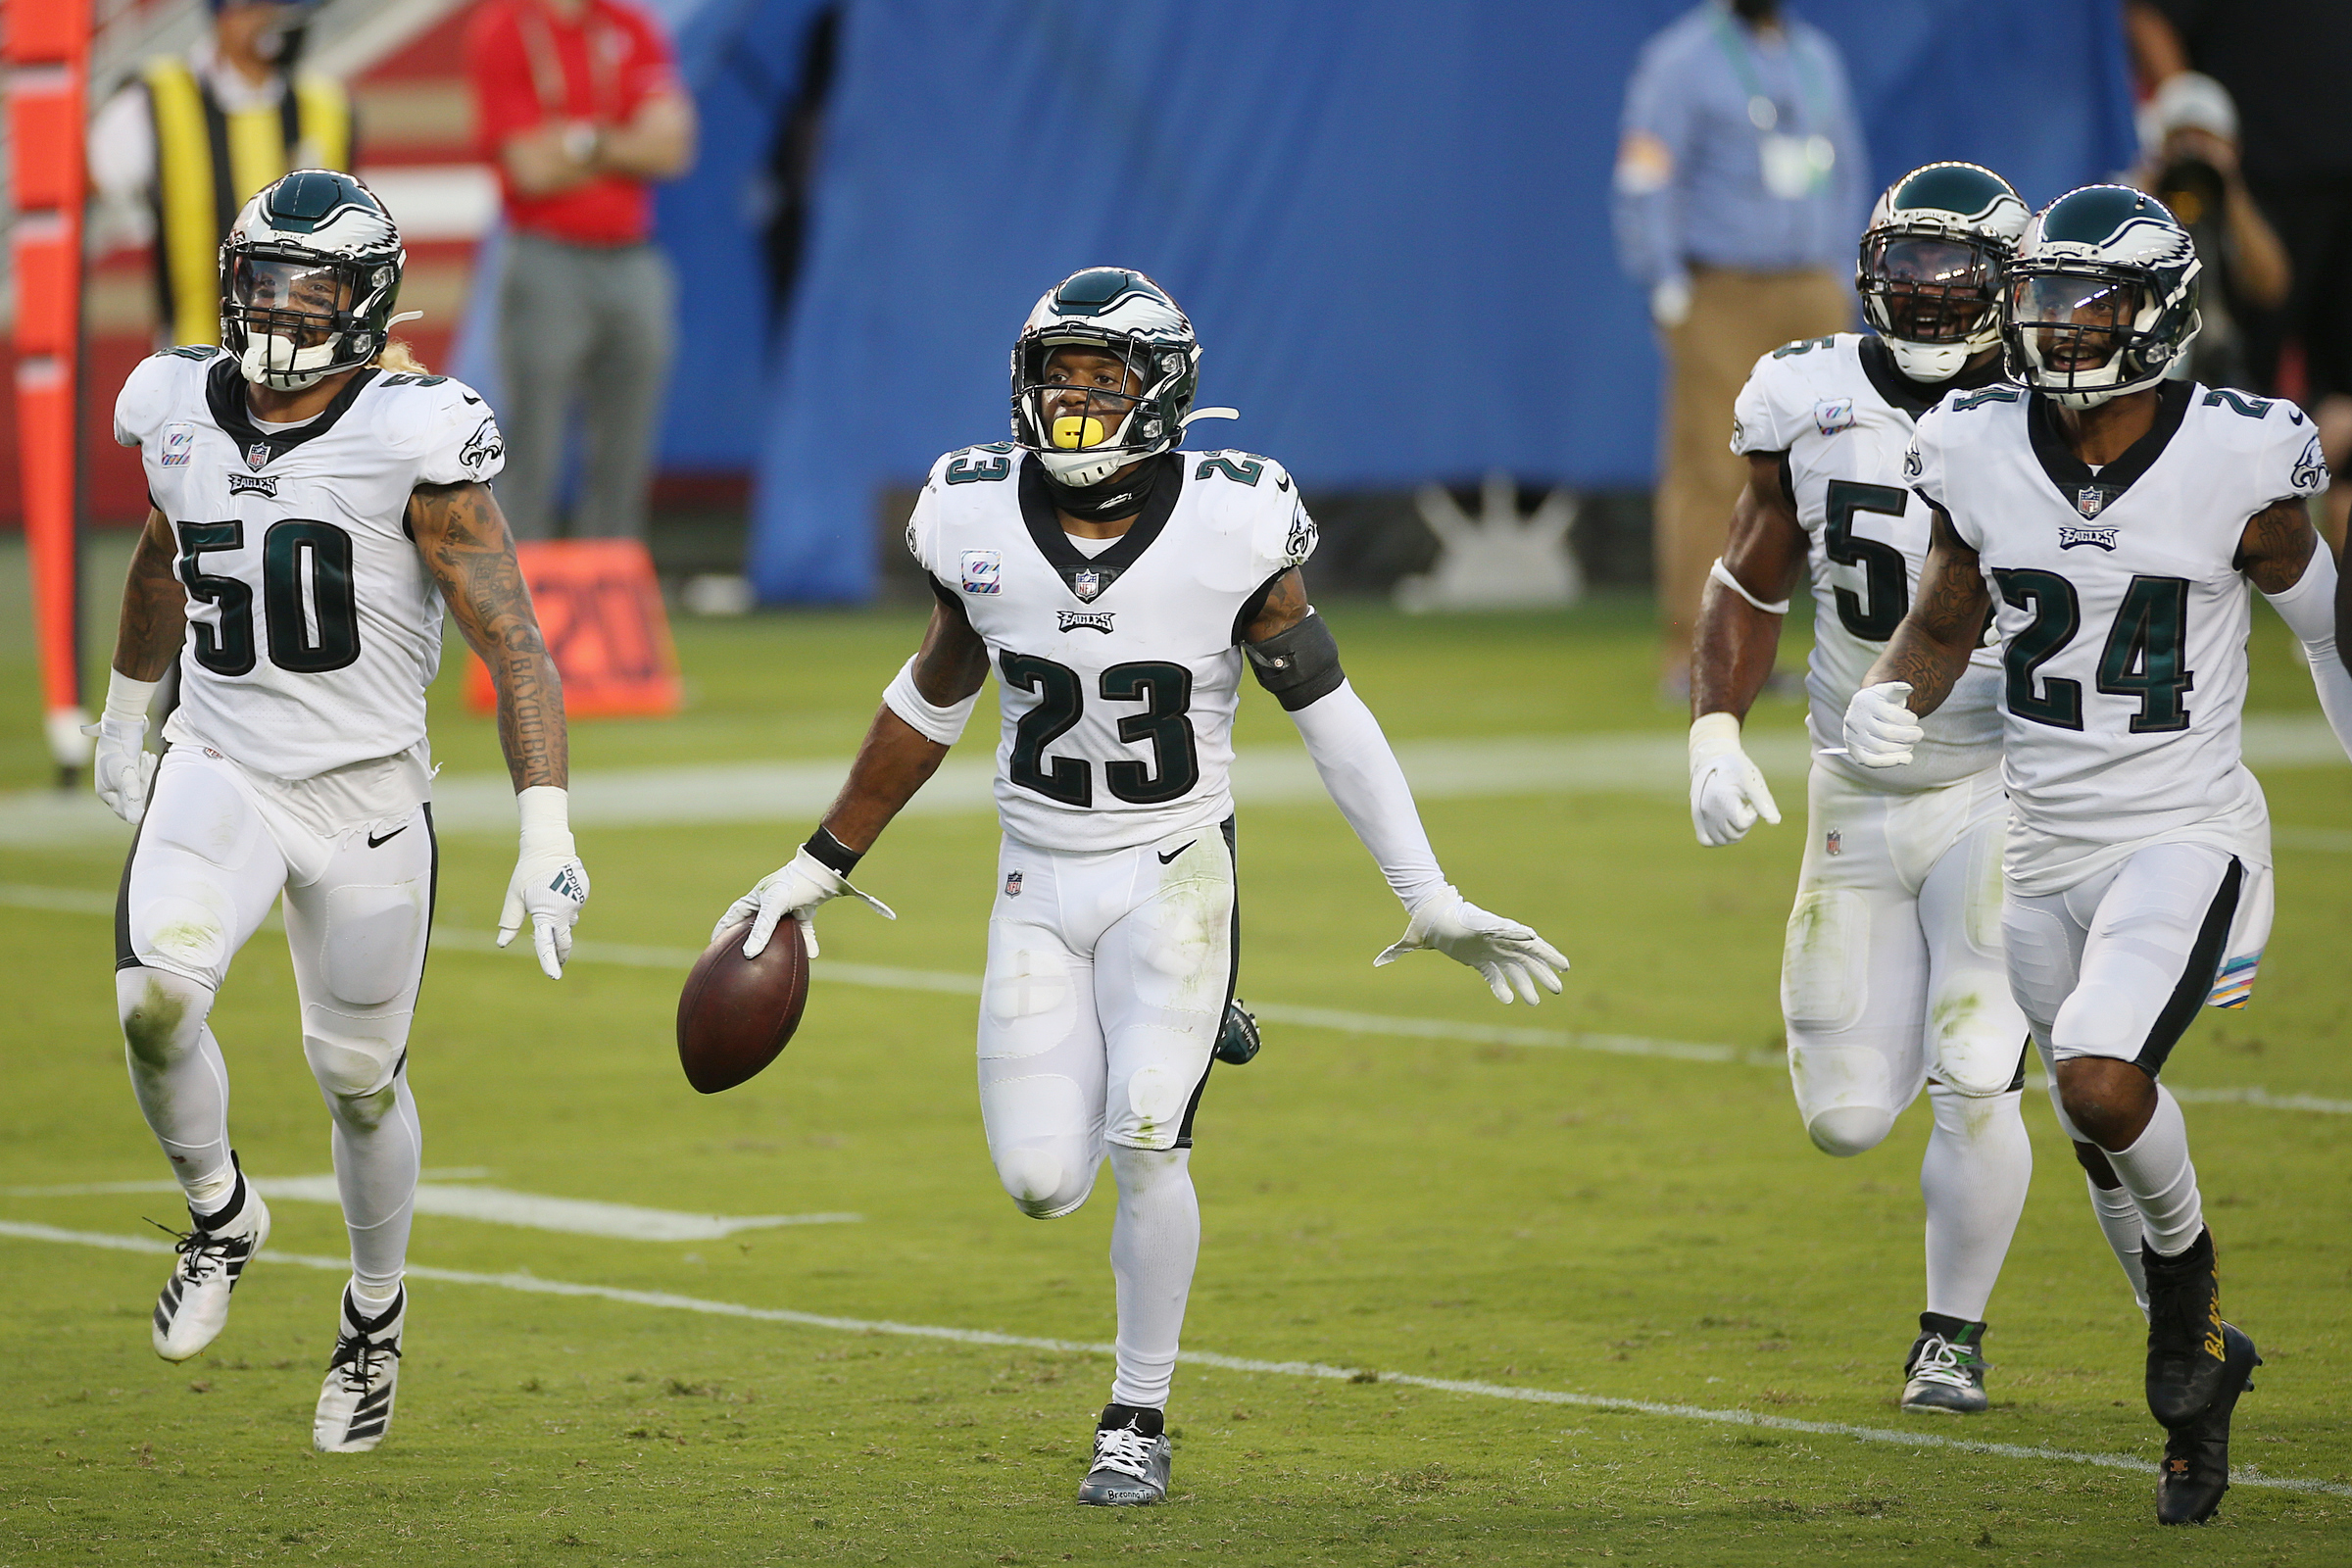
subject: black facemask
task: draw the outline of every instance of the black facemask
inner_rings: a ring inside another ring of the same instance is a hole
[[[1147,459],[1128,472],[1118,473],[1090,487],[1068,487],[1046,474],[1049,492],[1056,509],[1069,516],[1089,521],[1106,521],[1139,514],[1149,502],[1166,466],[1159,461]]]
[[[1777,21],[1778,0],[1731,0],[1732,11],[1741,20],[1751,25],[1757,25]]]

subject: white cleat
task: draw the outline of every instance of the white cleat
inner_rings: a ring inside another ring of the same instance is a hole
[[[191,1212],[193,1230],[176,1234],[179,1259],[159,1298],[152,1319],[152,1344],[157,1355],[171,1362],[186,1361],[207,1348],[224,1327],[232,1293],[244,1269],[268,1239],[270,1222],[268,1207],[239,1172],[235,1190],[225,1209],[199,1221]]]
[[[405,1287],[378,1316],[365,1317],[347,1287],[342,1297],[337,1340],[318,1401],[314,1426],[314,1445],[319,1452],[364,1452],[375,1448],[386,1433],[393,1411],[405,1307]]]

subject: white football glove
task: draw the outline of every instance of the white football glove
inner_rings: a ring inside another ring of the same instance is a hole
[[[589,880],[567,825],[567,791],[555,786],[534,786],[516,794],[521,822],[518,860],[505,896],[497,940],[500,950],[509,946],[527,917],[532,927],[533,946],[542,970],[550,979],[560,979],[571,954],[573,929],[590,892]]]
[[[1856,763],[1875,768],[1888,768],[1909,763],[1924,733],[1918,718],[1905,705],[1913,689],[1909,683],[1881,682],[1859,689],[1849,703],[1841,725],[1847,753]]]
[[[851,885],[845,877],[817,859],[804,847],[790,862],[760,880],[751,891],[731,904],[712,930],[713,942],[730,926],[750,918],[753,926],[741,950],[747,959],[758,957],[766,948],[779,921],[788,914],[796,917],[808,956],[816,957],[819,951],[811,916],[816,906],[843,894],[856,898],[889,920],[897,918],[894,909]]]
[[[123,821],[135,825],[141,821],[161,759],[143,748],[149,724],[147,709],[160,682],[139,681],[111,670],[108,693],[98,721],[78,726],[80,734],[96,740],[91,770],[95,791],[104,804]]]
[[[1537,983],[1558,995],[1563,989],[1556,973],[1567,970],[1570,961],[1529,927],[1492,913],[1470,904],[1449,884],[1414,908],[1405,935],[1375,957],[1375,966],[1385,965],[1412,951],[1431,948],[1480,972],[1497,1001],[1509,1004],[1514,991],[1531,1005],[1538,1004]]]
[[[1690,727],[1689,742],[1691,815],[1698,842],[1707,847],[1723,847],[1740,841],[1760,818],[1777,826],[1783,819],[1762,773],[1740,748],[1740,722],[1730,712],[1711,712],[1700,716]]]

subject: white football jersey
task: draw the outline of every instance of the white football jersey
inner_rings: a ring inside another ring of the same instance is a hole
[[[995,792],[1006,835],[1039,848],[1085,853],[1134,848],[1183,832],[1211,830],[1231,813],[1232,724],[1244,662],[1238,639],[1277,577],[1309,557],[1317,536],[1288,472],[1271,460],[1237,452],[1175,452],[1148,461],[1163,466],[1145,508],[1126,534],[1092,556],[1065,532],[1052,506],[1042,468],[1008,442],[951,452],[936,463],[907,525],[907,546],[944,601],[959,606],[988,648],[1003,715]]]
[[[2014,811],[2008,862],[2014,886],[2030,894],[2060,891],[2154,838],[2213,841],[2258,865],[2268,865],[2267,821],[2259,787],[2240,760],[2240,717],[2246,690],[2250,585],[2235,564],[2246,520],[2277,501],[2314,495],[2328,480],[2312,422],[2291,404],[2177,380],[2162,386],[2155,426],[2121,458],[2094,472],[2069,451],[2046,401],[2011,386],[1949,397],[1922,418],[1906,468],[1916,492],[1947,511],[1958,536],[1975,549],[1995,603],[1995,631],[2003,656],[2004,770]]]
[[[256,772],[299,780],[355,762],[406,753],[425,737],[425,690],[437,672],[442,644],[440,597],[406,530],[406,511],[415,486],[489,479],[503,468],[503,442],[492,412],[470,388],[445,377],[361,370],[316,420],[272,433],[254,424],[238,366],[220,350],[188,346],[152,356],[133,370],[117,401],[116,440],[139,447],[152,502],[170,520],[178,544],[175,571],[188,593],[179,706],[165,728],[168,738],[210,745]]]
[[[1788,344],[1760,358],[1735,404],[1733,450],[1741,455],[1785,451],[1797,518],[1808,535],[1815,641],[1808,662],[1809,728],[1815,749],[1842,748],[1842,721],[1848,703],[1906,612],[1915,594],[1930,543],[1930,514],[1906,485],[1902,469],[1917,416],[1928,408],[1877,336],[1844,333]],[[1979,652],[1945,703],[1923,722],[1924,735],[1910,764],[1884,770],[1860,766],[1841,755],[1817,758],[1818,764],[1866,789],[1907,792],[1941,786],[1993,766],[2000,745],[1997,656],[1989,647]]]

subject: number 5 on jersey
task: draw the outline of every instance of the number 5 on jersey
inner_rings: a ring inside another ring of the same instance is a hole
[[[320,673],[345,667],[359,660],[360,646],[351,538],[343,529],[321,520],[289,518],[270,524],[262,541],[262,617],[271,663],[296,673]],[[243,550],[245,525],[242,519],[174,523],[179,549],[176,571],[191,598],[217,607],[217,625],[195,622],[196,659],[205,668],[226,677],[251,673],[257,663],[253,586],[242,578],[205,572],[201,559],[205,554]]]

